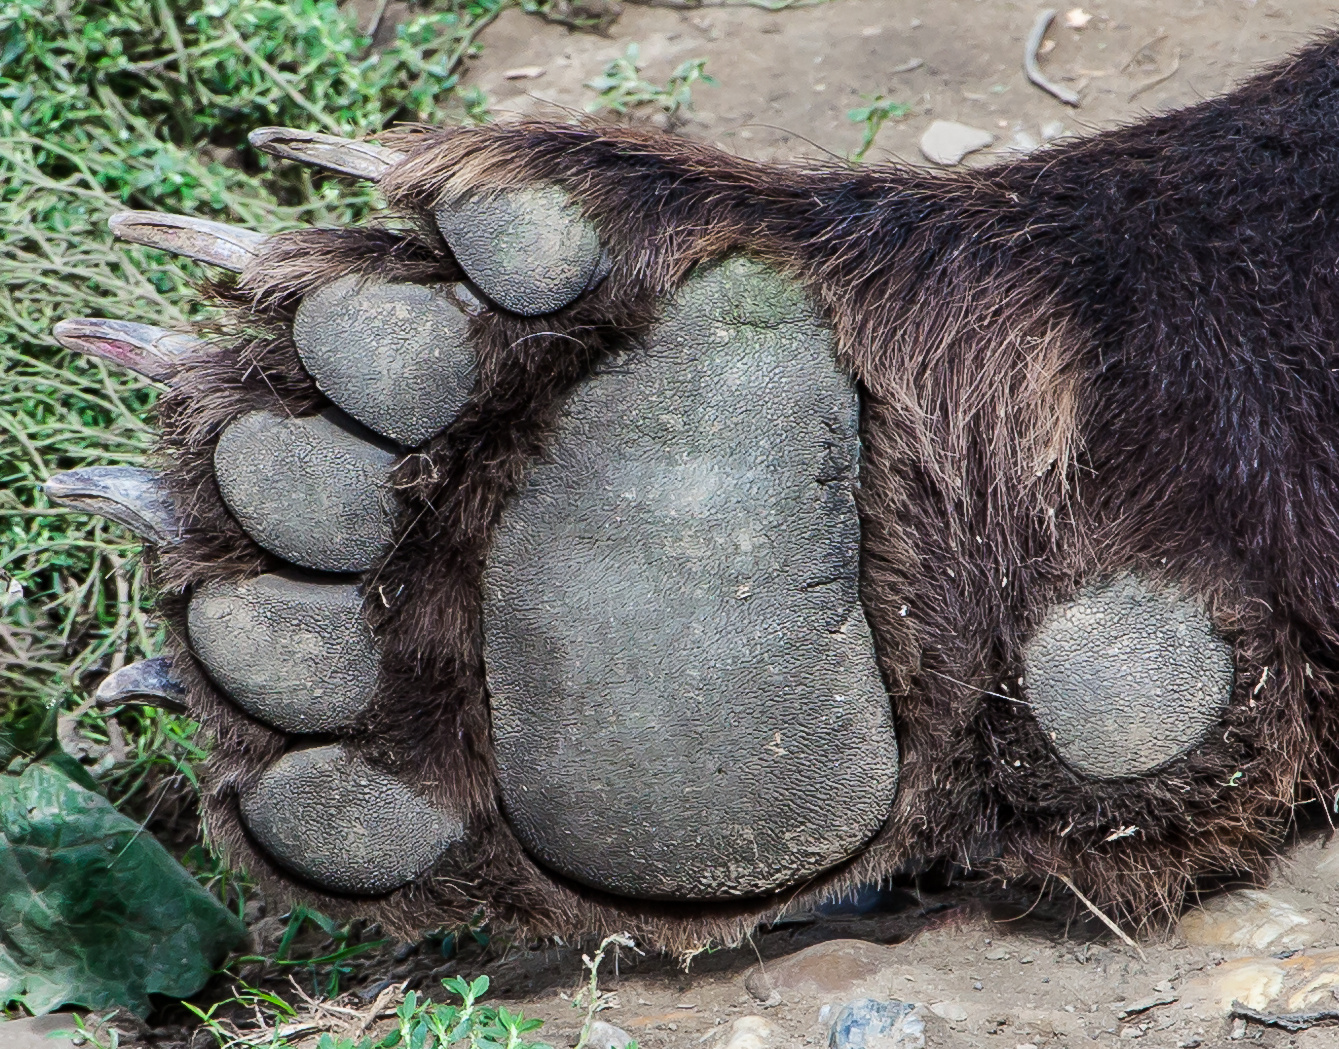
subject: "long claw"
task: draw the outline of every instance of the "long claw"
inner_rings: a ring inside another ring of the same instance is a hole
[[[253,130],[248,136],[249,143],[257,149],[279,157],[313,165],[330,171],[371,181],[378,181],[386,171],[407,154],[367,142],[348,139],[321,133],[281,127],[264,127]]]
[[[47,496],[54,501],[78,510],[99,515],[121,524],[147,539],[157,542],[173,542],[179,539],[182,529],[172,501],[156,471],[130,466],[107,466],[76,469],[51,476],[43,486]]]
[[[155,701],[151,705],[178,711],[185,710],[186,688],[171,675],[170,661],[165,657],[156,657],[122,667],[105,677],[94,694],[95,703],[104,708],[150,697]]]
[[[58,322],[53,329],[53,335],[62,346],[81,353],[101,358],[129,369],[152,380],[166,382],[170,377],[178,359],[203,345],[202,341],[192,336],[145,324],[93,318],[76,318]]]
[[[114,213],[108,220],[114,234],[124,240],[167,251],[236,272],[241,272],[256,256],[263,243],[268,239],[265,235],[229,225],[187,216],[140,211]]]

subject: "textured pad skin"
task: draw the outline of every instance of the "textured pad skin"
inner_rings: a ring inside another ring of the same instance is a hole
[[[241,800],[242,817],[249,831],[270,856],[299,877],[328,890],[357,895],[375,895],[391,891],[430,869],[452,844],[463,839],[463,823],[457,815],[436,809],[405,783],[336,745],[289,752],[269,767]]]
[[[466,342],[467,318],[453,303],[444,288],[379,281],[346,275],[306,296],[297,310],[292,335],[303,363],[322,391],[357,421],[403,445],[416,446],[450,423],[469,396],[474,380],[474,357]]]
[[[229,425],[220,436],[214,455],[215,472],[223,500],[255,542],[300,567],[329,572],[358,572],[368,570],[391,539],[394,503],[387,481],[397,455],[337,412],[328,410],[317,417],[285,418],[263,410],[246,414]]]
[[[511,826],[541,863],[597,889],[639,898],[702,900],[760,894],[804,879],[854,853],[885,822],[897,786],[898,756],[890,709],[856,586],[860,535],[854,499],[859,451],[856,390],[834,363],[832,340],[798,290],[752,260],[735,259],[690,278],[646,342],[576,390],[565,407],[547,461],[535,464],[499,526],[485,576],[485,658],[502,795]]]
[[[472,195],[437,208],[436,217],[440,230],[462,268],[478,288],[506,310],[529,316],[555,311],[570,303],[588,287],[600,264],[599,235],[561,189],[554,186],[536,186],[484,195]]]
[[[378,657],[371,632],[363,617],[361,595],[353,584],[303,578],[295,573],[276,573],[243,581],[215,583],[194,594],[189,606],[188,625],[193,650],[216,683],[242,708],[273,727],[292,733],[319,733],[346,729],[371,700],[377,681]]]
[[[1079,773],[1099,780],[1144,775],[1200,744],[1226,707],[1232,693],[1234,670],[1231,647],[1216,634],[1205,610],[1197,603],[1169,591],[1153,589],[1128,573],[1107,583],[1083,588],[1071,602],[1054,608],[1025,650],[1025,684],[1033,712],[1062,759]]]

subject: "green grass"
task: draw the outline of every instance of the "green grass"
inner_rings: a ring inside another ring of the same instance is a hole
[[[105,672],[158,652],[163,631],[152,619],[135,537],[114,524],[48,504],[39,486],[52,473],[80,466],[141,463],[153,442],[151,419],[157,391],[150,383],[58,347],[49,331],[61,318],[97,316],[173,325],[200,315],[190,283],[200,275],[191,265],[111,240],[105,218],[126,207],[189,213],[265,231],[359,221],[375,203],[372,187],[331,180],[258,156],[244,144],[248,130],[275,123],[359,136],[399,120],[485,118],[485,101],[476,93],[454,98],[461,63],[477,45],[477,34],[513,0],[451,0],[401,26],[394,43],[376,52],[332,0],[0,0],[0,265],[5,274],[0,303],[0,724],[52,703],[79,714],[79,730],[96,748],[125,729],[127,757],[97,771],[118,802],[137,795],[164,765],[189,779],[199,754],[189,720],[151,708],[120,711],[116,727],[84,702]]]
[[[610,111],[621,115],[639,107],[652,106],[660,109],[673,121],[683,109],[691,107],[693,84],[716,85],[716,80],[705,72],[705,59],[693,59],[680,63],[663,87],[645,80],[640,76],[641,62],[639,45],[634,42],[628,45],[623,55],[609,63],[603,73],[584,85],[597,93],[597,98],[588,103],[586,110],[591,113]]]
[[[488,976],[481,976],[470,982],[456,976],[442,980],[442,985],[458,1002],[437,1003],[410,990],[395,1010],[395,1022],[388,1033],[358,1038],[324,1033],[317,1040],[315,1049],[444,1049],[448,1046],[460,1046],[464,1049],[552,1049],[544,1043],[532,1042],[526,1036],[542,1026],[542,1021],[511,1013],[506,1007],[486,1005],[479,1001],[489,988]],[[311,1036],[311,1027],[302,1022],[300,1011],[281,995],[244,986],[231,998],[204,1009],[185,1003],[201,1022],[201,1028],[215,1036],[220,1049],[294,1049]],[[217,1016],[220,1010],[238,1006],[267,1022],[259,1030],[242,1031]]]

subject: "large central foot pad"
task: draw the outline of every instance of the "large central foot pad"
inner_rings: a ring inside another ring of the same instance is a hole
[[[859,451],[857,395],[835,362],[832,339],[798,290],[755,262],[735,259],[699,273],[682,288],[649,338],[578,389],[566,403],[547,460],[534,466],[499,527],[485,578],[485,658],[502,795],[514,832],[542,863],[577,881],[613,893],[645,898],[708,899],[760,894],[800,881],[852,855],[886,821],[898,780],[898,754],[889,705],[858,593],[859,524],[855,504]]]

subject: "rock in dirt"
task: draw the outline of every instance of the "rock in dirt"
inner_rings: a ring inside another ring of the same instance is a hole
[[[54,1013],[46,1015],[6,1021],[0,1021],[0,1046],[4,1049],[73,1049],[76,1043],[72,1040],[78,1035],[78,1029],[71,1014]]]
[[[736,1020],[732,1025],[728,1040],[721,1049],[766,1049],[770,1044],[770,1038],[773,1033],[772,1025],[762,1016],[754,1015],[747,1015]]]
[[[591,1027],[586,1045],[593,1049],[625,1049],[630,1044],[634,1042],[633,1036],[613,1025],[603,1021],[596,1021]]]
[[[865,941],[850,939],[835,939],[818,944],[779,960],[755,967],[745,974],[745,987],[759,1001],[768,1001],[774,992],[787,997],[832,997],[848,995],[854,984],[871,978],[892,962],[894,952],[883,946]]]
[[[948,167],[958,165],[966,155],[991,145],[994,141],[994,135],[986,131],[953,121],[935,120],[922,135],[919,145],[924,156],[933,163]]]
[[[928,1006],[931,1012],[943,1019],[955,1023],[964,1022],[968,1017],[967,1011],[960,1002],[950,1000],[932,1004]]]
[[[925,1027],[916,1004],[895,1000],[882,1001],[865,997],[849,1003],[840,1010],[830,1029],[829,1042],[830,1049],[922,1049],[926,1046]]]
[[[1314,942],[1316,932],[1309,919],[1293,905],[1268,893],[1255,890],[1242,890],[1211,899],[1202,906],[1189,911],[1181,919],[1179,929],[1182,936],[1192,945],[1213,948],[1233,947],[1263,950],[1268,947],[1299,948]]]
[[[1339,950],[1328,950],[1282,958],[1266,956],[1244,957],[1225,962],[1190,979],[1181,988],[1181,1005],[1198,1017],[1229,1016],[1234,1000],[1263,1013],[1303,1013],[1334,1004],[1334,991],[1339,988]]]

